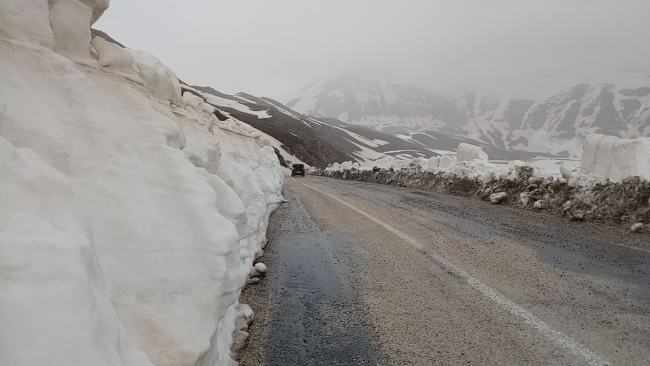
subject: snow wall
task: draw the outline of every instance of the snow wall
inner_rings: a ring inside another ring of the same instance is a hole
[[[335,164],[325,169],[310,169],[309,174],[352,180],[394,185],[416,189],[435,191],[479,198],[493,203],[527,207],[537,210],[544,210],[579,221],[588,220],[632,225],[631,231],[650,231],[650,168],[648,153],[650,145],[650,138],[640,138],[632,140],[600,135],[590,135],[586,141],[580,171],[575,171],[565,164],[551,171],[517,160],[502,164],[495,164],[480,158],[469,160],[456,159],[451,155],[436,156],[429,159],[417,158],[407,161],[397,161],[390,157],[377,160],[374,167],[364,166],[355,168],[348,164]],[[468,151],[475,156],[479,148],[462,143],[457,150],[467,158]]]
[[[488,156],[481,147],[476,146],[464,143],[460,143],[457,150],[457,161],[472,161],[476,159],[484,160],[488,161]]]
[[[580,169],[579,173],[584,175],[595,174],[604,178],[608,178],[613,182],[619,182],[629,176],[638,176],[643,179],[650,180],[650,163],[644,142],[638,139],[624,139],[612,136],[608,136],[596,134],[592,134],[587,137],[583,148],[583,152]]]
[[[230,352],[235,320],[247,309],[237,301],[254,259],[264,245],[268,216],[281,199],[282,173],[272,148],[259,143],[265,135],[236,120],[218,121],[209,106],[191,95],[182,96],[175,74],[152,56],[139,51],[125,50],[97,38],[91,44],[90,25],[108,8],[108,0],[0,0],[0,254],[0,365],[102,366],[135,365],[203,366],[233,364]]]
[[[451,155],[447,154],[445,155],[436,156],[429,158],[427,166],[427,170],[432,171],[439,168],[443,169],[448,168],[451,164],[456,162],[456,156]]]
[[[610,181],[602,176],[591,173],[587,175],[572,171],[564,165],[552,172],[522,161],[511,161],[507,164],[495,164],[479,159],[471,161],[451,161],[445,166],[435,166],[436,161],[431,158],[424,169],[418,158],[409,163],[400,162],[399,166],[343,169],[338,163],[324,169],[313,169],[308,173],[327,177],[378,183],[478,198],[496,204],[502,204],[537,210],[544,210],[556,215],[579,221],[585,220],[627,225],[635,232],[650,231],[650,181],[637,176],[628,176],[619,182]]]

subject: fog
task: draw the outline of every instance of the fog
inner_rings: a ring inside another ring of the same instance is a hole
[[[471,89],[532,98],[542,89],[584,82],[608,82],[647,85],[650,65],[650,1],[554,0],[455,0],[445,1],[423,0],[386,1],[380,0],[183,0],[149,0],[127,1],[112,0],[110,8],[95,26],[130,47],[145,50],[155,55],[177,72],[179,77],[190,84],[209,85],[225,93],[246,92],[257,95],[272,96],[322,77],[331,76],[341,72],[360,71],[415,84],[438,92],[454,94]]]

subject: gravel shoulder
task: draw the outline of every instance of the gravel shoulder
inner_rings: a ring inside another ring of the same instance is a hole
[[[286,180],[285,189],[290,204],[305,208],[295,212],[297,218],[307,216],[320,231],[342,238],[335,245],[338,260],[328,260],[335,272],[341,274],[354,293],[355,305],[364,319],[367,343],[373,351],[370,363],[384,365],[477,364],[494,365],[574,365],[597,364],[575,354],[468,285],[467,280],[431,259],[431,255],[443,257],[540,319],[553,330],[560,332],[608,364],[650,364],[650,247],[647,234],[633,234],[589,223],[577,223],[546,215],[522,211],[448,195],[416,191],[375,184],[308,176],[306,179]],[[269,331],[277,317],[268,316],[262,321],[258,311],[273,313],[273,296],[289,296],[271,285],[271,274],[287,270],[273,265],[272,254],[274,243],[273,238],[263,259],[269,266],[269,278],[244,290],[242,302],[248,302],[257,313],[249,346],[244,350],[242,365],[257,365],[262,363],[245,363],[246,354],[273,355],[274,333]],[[327,196],[299,183],[304,183],[336,197],[403,232],[426,247],[422,252],[383,227]],[[271,230],[275,230],[281,214],[280,210],[272,217]],[[347,311],[346,303],[342,303],[340,314]],[[324,258],[324,253],[313,252]]]

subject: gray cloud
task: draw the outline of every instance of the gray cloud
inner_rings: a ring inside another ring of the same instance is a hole
[[[209,85],[228,93],[243,91],[259,95],[273,95],[302,83],[343,71],[362,70],[410,82],[439,92],[456,93],[468,89],[488,90],[503,94],[534,96],[543,89],[579,82],[649,82],[630,70],[640,70],[647,75],[650,64],[650,1],[644,0],[480,0],[406,0],[402,1],[368,0],[187,0],[181,1],[163,0],[113,1],[110,8],[95,26],[131,47],[149,51],[173,68],[181,78],[191,83]]]

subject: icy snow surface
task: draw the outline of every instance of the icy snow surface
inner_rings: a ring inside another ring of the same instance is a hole
[[[99,40],[90,45],[90,25],[108,5],[107,1],[58,0],[50,11],[46,0],[2,0],[0,8],[0,216],[0,365],[96,366],[105,365],[230,365],[230,348],[235,317],[246,311],[236,302],[255,255],[263,246],[268,216],[281,199],[282,174],[272,147],[263,147],[260,131],[240,127],[241,134],[221,129],[208,109],[190,98],[182,98],[176,75],[153,56],[139,51],[121,52]]]

